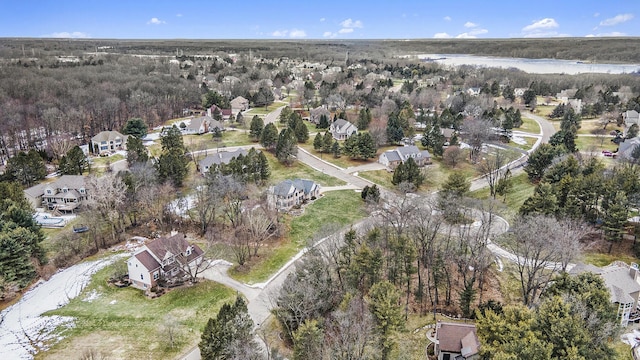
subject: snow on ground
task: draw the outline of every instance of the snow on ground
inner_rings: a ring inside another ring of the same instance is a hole
[[[511,141],[519,145],[527,145],[527,141],[522,137],[518,136],[512,136]]]
[[[27,292],[23,296],[17,303],[4,310],[0,314],[0,359],[32,359],[37,351],[47,348],[47,344],[60,340],[53,332],[60,325],[73,326],[73,318],[57,316],[41,316],[42,313],[61,307],[80,294],[95,272],[115,261],[119,257],[126,256],[130,254],[118,254],[100,260],[81,263],[58,272],[47,281],[40,281]],[[88,297],[94,296],[90,293]]]

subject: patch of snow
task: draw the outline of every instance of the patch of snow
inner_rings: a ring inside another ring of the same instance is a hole
[[[73,318],[58,316],[42,316],[43,313],[64,306],[72,299],[77,297],[90,280],[95,272],[112,263],[117,259],[128,254],[118,254],[100,260],[81,263],[57,272],[47,281],[40,281],[23,295],[20,300],[0,313],[0,359],[32,359],[37,352],[45,349],[46,345],[58,340],[58,334],[53,334],[58,326],[74,326]]]
[[[113,305],[117,303],[117,299],[116,301],[115,299],[111,301],[110,304]]]
[[[100,294],[94,289],[86,295],[84,299],[81,301],[87,302],[91,302],[99,298],[101,294]]]
[[[527,145],[527,141],[522,137],[516,136],[512,136],[511,141],[519,145]]]

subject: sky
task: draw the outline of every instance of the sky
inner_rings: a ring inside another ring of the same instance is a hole
[[[0,0],[0,37],[110,38],[127,39],[404,39],[447,38],[495,38],[640,36],[640,0],[539,0],[529,1],[505,0],[300,0],[171,0]]]

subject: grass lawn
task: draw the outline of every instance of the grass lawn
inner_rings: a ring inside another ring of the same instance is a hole
[[[510,141],[508,145],[521,149],[526,150],[530,150],[536,142],[538,138],[530,137],[522,137],[522,139],[526,141],[526,144],[518,144],[512,141]]]
[[[313,149],[313,136],[311,136],[309,140],[304,144],[299,145],[313,155],[317,156],[323,160],[333,164],[344,169],[351,167],[354,167],[371,163],[375,163],[381,154],[386,151],[396,148],[398,146],[392,146],[382,147],[378,149],[375,157],[367,160],[360,160],[352,159],[347,156],[343,155],[339,158],[335,158],[331,153],[321,153]],[[345,142],[339,142],[342,147]]]
[[[519,128],[513,130],[516,130],[533,133],[534,134],[539,134],[540,132],[540,127],[536,121],[532,119],[523,116],[522,119],[523,123],[522,124]]]
[[[386,170],[374,170],[368,171],[358,172],[358,176],[370,181],[385,188],[391,189],[395,187],[392,183],[393,173]]]
[[[314,238],[324,226],[336,224],[342,227],[353,223],[366,216],[360,194],[352,190],[326,192],[324,196],[305,206],[303,215],[295,217],[288,217],[285,222],[285,238],[281,244],[269,249],[262,249],[258,261],[253,264],[247,272],[234,267],[228,273],[237,280],[251,284],[265,281],[279,269],[299,251],[306,246],[308,241]]]
[[[515,218],[519,209],[526,199],[530,197],[534,192],[535,186],[529,182],[527,175],[524,172],[513,177],[512,178],[513,187],[511,192],[507,194],[506,201],[501,196],[499,200],[506,205],[506,206],[501,215],[507,218],[508,221]],[[487,199],[490,195],[489,188],[485,186],[485,188],[472,192],[470,196],[480,199]]]
[[[423,190],[434,191],[440,189],[443,183],[448,179],[449,175],[455,172],[461,172],[466,178],[471,179],[478,175],[476,168],[465,160],[458,164],[456,168],[452,168],[446,165],[439,159],[434,159],[432,165],[427,166],[425,172],[426,177],[425,184],[420,188]]]
[[[274,184],[286,179],[291,179],[300,178],[313,180],[322,186],[334,186],[345,185],[345,182],[329,175],[320,172],[312,168],[301,162],[297,161],[291,166],[286,166],[278,161],[273,154],[265,151],[265,154],[268,160],[271,171],[270,182]]]
[[[550,106],[544,105],[537,105],[535,111],[536,115],[549,118],[548,117],[554,109],[557,106],[555,105],[548,105]]]
[[[113,163],[120,160],[124,160],[125,158],[126,157],[121,154],[113,154],[113,155],[105,157],[92,157],[90,161],[91,161],[91,166],[92,168],[99,167],[104,167],[108,166]]]
[[[615,253],[615,244],[614,246],[614,250],[612,254],[596,252],[583,253],[583,262],[587,263],[602,267],[610,264],[615,261],[622,261],[628,264],[633,263],[637,263],[638,259],[631,255],[627,254]]]
[[[578,136],[575,141],[577,147],[580,151],[593,152],[599,153],[603,150],[615,151],[617,149],[617,145],[610,141],[610,135],[603,139],[597,137],[591,136]]]
[[[223,303],[232,301],[236,292],[214,282],[203,281],[192,287],[175,289],[156,299],[150,299],[144,296],[142,291],[130,287],[121,289],[108,285],[106,281],[114,270],[115,264],[99,271],[93,276],[92,281],[80,295],[61,308],[45,314],[75,317],[75,326],[60,332],[65,338],[49,350],[38,354],[37,358],[76,358],[84,351],[93,350],[107,358],[146,358],[161,359],[172,358],[199,342],[201,332],[209,318],[215,316]],[[174,347],[170,346],[166,330],[167,325],[173,328],[175,334]]]
[[[246,117],[249,116],[249,121],[253,115],[265,115],[276,110],[277,108],[288,105],[288,103],[278,101],[271,104],[265,109],[265,107],[259,107],[253,108],[248,111],[244,114],[242,114]]]
[[[578,130],[578,134],[594,134],[596,131],[604,129],[599,120],[585,120],[583,119],[580,124],[581,124],[581,128]],[[614,137],[608,134],[614,130],[624,131],[624,127],[618,127],[615,122],[607,125],[606,129],[603,131],[608,140]]]

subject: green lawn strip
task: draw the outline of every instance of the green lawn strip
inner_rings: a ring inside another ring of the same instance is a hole
[[[263,106],[254,108],[251,109],[244,114],[245,118],[248,114],[251,118],[254,115],[265,115],[274,111],[278,108],[287,105],[287,103],[281,102],[275,102],[269,105],[268,105],[266,109]]]
[[[620,127],[615,123],[609,123],[605,130],[599,120],[587,120],[583,119],[580,123],[581,127],[577,130],[579,135],[584,134],[594,134],[599,131],[602,131],[607,138],[610,139],[614,137],[608,134],[612,131],[617,130],[622,132],[624,129],[624,127]]]
[[[478,176],[476,168],[465,160],[460,163],[454,168],[452,168],[444,164],[441,160],[436,158],[432,160],[432,164],[426,167],[424,171],[425,175],[425,184],[420,188],[432,191],[438,190],[447,180],[450,174],[457,172],[461,172],[466,178],[471,179]]]
[[[615,151],[618,146],[609,140],[612,138],[608,136],[603,139],[597,137],[591,136],[578,136],[575,141],[575,143],[579,151],[596,152],[598,153],[604,150]]]
[[[322,186],[334,186],[345,185],[345,182],[329,175],[320,172],[298,161],[290,166],[283,165],[270,153],[265,152],[271,170],[270,183],[275,184],[286,179],[291,179],[300,178],[313,180]]]
[[[101,167],[105,167],[117,161],[126,159],[125,158],[125,156],[121,154],[113,154],[113,155],[105,157],[92,157],[90,161],[91,161],[91,166],[92,168]]]
[[[511,192],[507,194],[505,202],[504,197],[499,197],[496,199],[505,204],[506,208],[502,210],[500,215],[504,216],[509,220],[514,219],[525,200],[529,198],[533,194],[535,187],[528,179],[527,175],[525,172],[512,177],[512,182],[513,186]],[[481,189],[471,192],[471,196],[478,199],[488,199],[490,195],[489,187],[486,187]]]
[[[600,267],[608,265],[615,261],[622,261],[629,264],[632,263],[637,263],[638,259],[636,257],[626,254],[618,254],[614,253],[612,254],[593,252],[589,252],[582,255],[582,261],[586,263],[592,264]],[[614,246],[614,252],[615,250],[615,244]]]
[[[360,194],[352,190],[326,192],[324,196],[305,206],[303,215],[286,219],[289,230],[283,243],[276,248],[269,250],[265,249],[260,252],[260,259],[246,272],[239,271],[237,267],[232,268],[228,273],[236,280],[251,284],[265,281],[274,274],[299,251],[306,246],[308,241],[315,238],[316,234],[326,225],[335,224],[342,226],[347,226],[366,216]]]
[[[92,347],[101,352],[108,351],[118,351],[119,357],[126,358],[135,358],[144,352],[151,358],[166,358],[173,357],[197,341],[204,326],[210,317],[215,316],[222,304],[231,301],[235,295],[234,291],[214,282],[204,280],[194,286],[173,290],[156,299],[150,299],[144,296],[142,291],[130,287],[121,289],[108,285],[107,280],[114,270],[114,264],[97,272],[90,283],[77,298],[61,308],[44,314],[75,317],[75,326],[61,331],[65,339],[46,352],[52,355],[63,351],[74,342],[86,336],[92,339]],[[168,343],[166,335],[160,331],[167,318],[173,318],[175,322],[176,338],[175,346],[171,348]],[[125,340],[125,344],[113,344],[113,338]],[[101,333],[100,337],[91,337],[95,333]],[[91,296],[96,297],[89,301],[85,301]]]
[[[536,142],[538,138],[532,137],[521,137],[524,141],[525,139],[526,144],[518,144],[512,141],[510,141],[508,145],[511,146],[516,147],[523,150],[530,150]]]
[[[313,149],[313,139],[314,135],[304,144],[300,144],[301,147],[306,150],[313,155],[320,158],[325,161],[335,165],[344,169],[377,162],[379,155],[388,150],[395,149],[397,146],[392,146],[382,147],[377,150],[376,157],[370,159],[364,160],[351,159],[350,157],[343,155],[339,158],[335,158],[332,153],[322,153]],[[340,145],[343,146],[345,142],[339,141]]]
[[[557,106],[553,105],[537,105],[536,108],[535,112],[537,116],[538,115],[544,117],[548,117],[554,109]]]
[[[614,340],[613,343],[613,347],[616,353],[616,354],[615,358],[619,360],[632,360],[634,359],[632,353],[631,347],[623,342]]]
[[[392,184],[393,173],[386,170],[374,170],[370,171],[366,171],[358,172],[358,176],[359,176],[376,184],[389,189],[391,189],[396,186]]]
[[[515,130],[532,133],[535,134],[539,134],[540,132],[540,127],[538,123],[534,120],[523,116],[522,119],[522,124],[519,128],[513,129]]]

